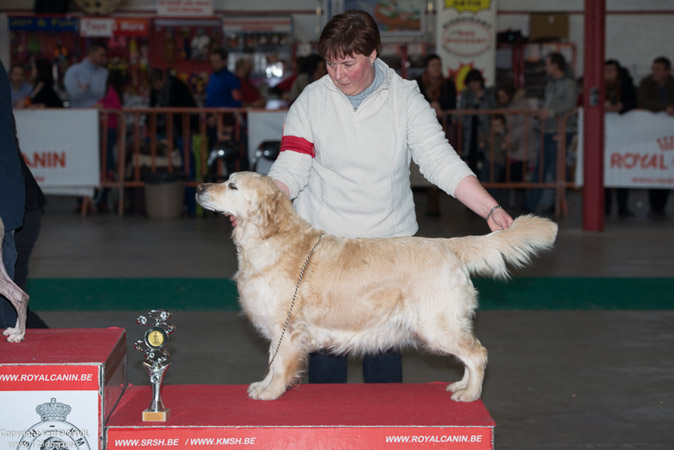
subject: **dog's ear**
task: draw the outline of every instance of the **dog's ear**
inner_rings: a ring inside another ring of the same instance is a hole
[[[267,239],[279,232],[278,214],[279,210],[279,203],[282,199],[283,193],[277,190],[273,190],[275,191],[266,193],[260,200],[260,205],[257,213],[258,221],[258,228],[262,239]]]

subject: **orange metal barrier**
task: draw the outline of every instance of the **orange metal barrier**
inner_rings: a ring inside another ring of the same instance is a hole
[[[520,180],[513,180],[511,170],[512,154],[515,150],[512,145],[512,129],[506,128],[505,132],[506,150],[502,158],[506,161],[504,179],[498,179],[495,170],[495,163],[499,149],[495,148],[496,139],[494,130],[490,127],[488,140],[489,144],[485,162],[488,166],[488,177],[482,176],[480,182],[487,188],[512,189],[521,189],[542,188],[555,190],[555,212],[557,216],[567,214],[566,189],[573,187],[573,182],[567,180],[567,154],[568,144],[566,140],[567,124],[570,118],[579,112],[575,109],[558,119],[558,135],[556,155],[557,161],[557,171],[555,181],[545,181],[543,170],[544,151],[543,146],[544,131],[538,125],[537,110],[492,109],[479,110],[471,109],[469,110],[448,110],[443,121],[443,127],[450,141],[460,155],[464,156],[464,122],[476,115],[488,116],[492,118],[498,115],[503,115],[507,120],[519,116],[524,129],[520,133],[522,137],[520,144],[523,148],[522,160],[526,162],[522,167],[522,175]],[[536,161],[540,161],[538,174],[531,173],[535,170]],[[537,179],[543,181],[531,181],[532,175],[537,175]]]
[[[115,188],[119,190],[118,214],[123,215],[125,208],[125,189],[142,187],[146,184],[143,176],[159,172],[184,174],[186,186],[194,186],[201,182],[208,173],[207,161],[210,150],[209,133],[216,142],[227,141],[238,147],[239,155],[235,170],[239,170],[241,158],[246,157],[244,121],[246,112],[251,110],[240,108],[125,108],[121,110],[101,110],[100,115],[103,139],[101,139],[101,175],[100,188]],[[116,167],[107,167],[107,154],[111,149],[107,141],[108,115],[117,115]],[[215,176],[225,174],[225,168],[222,160],[218,160]],[[193,136],[199,136],[198,148],[194,148]],[[115,175],[109,177],[109,172]]]
[[[123,216],[125,208],[124,192],[126,188],[139,188],[145,185],[144,174],[162,171],[169,173],[177,172],[184,174],[186,186],[194,186],[202,181],[211,168],[206,165],[211,148],[208,143],[208,135],[220,141],[228,141],[238,147],[239,155],[235,170],[239,170],[241,161],[247,157],[245,121],[247,112],[256,110],[245,108],[127,108],[120,110],[101,110],[102,137],[107,136],[108,115],[116,115],[118,119],[116,168],[107,167],[106,157],[110,149],[106,138],[101,139],[101,176],[100,187],[119,189],[118,213]],[[487,188],[514,189],[547,188],[555,190],[555,210],[557,215],[567,215],[565,193],[574,184],[567,180],[566,162],[567,158],[566,132],[568,119],[577,113],[576,109],[559,119],[559,137],[557,151],[557,172],[555,180],[534,182],[530,180],[535,161],[543,158],[543,132],[536,129],[536,110],[493,109],[489,110],[446,110],[443,127],[450,142],[461,156],[464,146],[463,123],[475,115],[502,115],[507,118],[518,117],[524,127],[523,137],[520,141],[524,147],[522,175],[520,180],[514,180],[511,171],[511,155],[515,150],[512,146],[512,130],[506,129],[505,175],[503,179],[498,179],[495,172],[495,163],[499,149],[495,148],[495,131],[490,128],[485,163],[489,168],[487,177],[480,182]],[[224,175],[226,171],[222,161],[218,159],[216,173],[211,175]],[[193,136],[200,136],[195,149]],[[541,171],[536,178],[544,180],[544,175]]]

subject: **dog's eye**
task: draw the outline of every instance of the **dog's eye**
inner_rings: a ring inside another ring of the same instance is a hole
[[[238,189],[234,183],[232,182],[230,182],[228,186],[229,189],[234,190],[238,190]]]

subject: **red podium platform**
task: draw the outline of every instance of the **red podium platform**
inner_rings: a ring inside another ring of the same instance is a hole
[[[241,446],[263,448],[360,448],[364,449],[387,448],[412,448],[493,449],[494,422],[482,402],[460,403],[451,401],[449,393],[445,391],[446,383],[425,384],[368,384],[304,385],[288,391],[281,399],[274,401],[257,401],[249,399],[246,393],[247,385],[165,385],[162,390],[162,399],[171,412],[169,420],[163,424],[141,422],[141,412],[150,405],[151,393],[150,386],[129,386],[106,426],[107,449],[153,447],[184,449]]]
[[[103,425],[121,396],[126,385],[126,330],[119,328],[103,329],[67,329],[27,330],[25,339],[22,343],[10,344],[4,338],[0,340],[0,440],[0,448],[54,448],[93,449],[102,448]]]

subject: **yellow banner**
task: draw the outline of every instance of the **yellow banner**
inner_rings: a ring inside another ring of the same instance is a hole
[[[476,13],[482,10],[489,10],[491,5],[491,0],[444,0],[444,5],[445,9],[455,9],[459,12],[467,12],[465,11]]]

